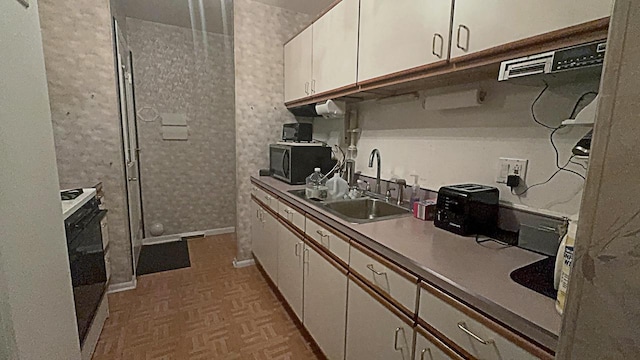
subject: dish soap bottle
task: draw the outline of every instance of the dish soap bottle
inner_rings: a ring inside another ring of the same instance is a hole
[[[413,174],[409,176],[415,177],[414,178],[414,183],[412,186],[411,194],[410,199],[410,209],[414,210],[413,209],[415,203],[420,202],[420,186],[418,182],[419,182],[419,175]]]
[[[577,216],[569,222],[568,230],[567,233],[563,239],[557,254],[556,261],[555,277],[554,282],[558,285],[557,290],[556,309],[558,313],[563,314],[566,302],[569,277],[572,266],[574,255],[574,247],[578,223]]]
[[[321,172],[321,168],[315,168],[313,173],[306,178],[306,185],[305,194],[308,199],[325,200],[328,195],[328,188],[326,184],[327,181],[325,176]]]

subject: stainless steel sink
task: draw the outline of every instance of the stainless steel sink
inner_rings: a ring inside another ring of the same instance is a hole
[[[348,200],[326,201],[320,201],[306,198],[304,189],[300,190],[290,190],[289,192],[307,201],[317,205],[331,213],[351,223],[359,224],[392,219],[411,215],[408,209],[368,196],[357,199]]]
[[[381,200],[370,198],[362,198],[360,199],[348,200],[324,203],[324,206],[328,211],[352,223],[365,223],[390,219],[397,218],[410,215],[410,210],[391,204]]]

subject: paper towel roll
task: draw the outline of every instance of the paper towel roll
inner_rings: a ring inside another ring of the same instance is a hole
[[[466,108],[479,106],[483,104],[486,94],[482,89],[473,89],[469,90],[430,96],[426,97],[423,103],[423,108],[426,110],[444,110]]]

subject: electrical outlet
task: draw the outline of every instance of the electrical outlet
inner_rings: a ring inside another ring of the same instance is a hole
[[[496,177],[496,183],[507,184],[507,177],[510,175],[515,175],[519,176],[521,180],[521,184],[525,182],[528,162],[528,159],[499,158],[499,164],[498,173]]]

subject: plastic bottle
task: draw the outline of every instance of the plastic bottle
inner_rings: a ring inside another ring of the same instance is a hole
[[[349,185],[347,181],[341,177],[337,173],[329,180],[328,180],[326,184],[328,189],[328,197],[333,200],[345,199],[344,198],[347,194],[349,190]]]
[[[412,186],[411,194],[410,199],[410,203],[411,207],[409,208],[413,209],[416,202],[420,202],[420,186],[418,182],[419,182],[419,175],[413,174],[409,176],[415,177],[414,178],[414,183]]]
[[[328,189],[326,185],[327,180],[325,176],[321,172],[321,168],[315,168],[313,173],[306,178],[306,187],[305,194],[308,199],[326,200],[328,194]]]
[[[566,302],[569,277],[574,257],[574,247],[578,223],[577,218],[575,220],[571,220],[569,224],[567,233],[562,242],[565,244],[563,249],[562,243],[558,252],[558,258],[562,251],[562,257],[561,270],[556,269],[556,273],[559,273],[558,286],[558,290],[556,302],[556,309],[558,313],[563,314]],[[557,261],[556,266],[559,265]]]

